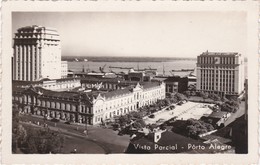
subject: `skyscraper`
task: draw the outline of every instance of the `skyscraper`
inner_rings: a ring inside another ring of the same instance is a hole
[[[13,58],[13,80],[32,81],[36,81],[45,78],[56,79],[61,78],[61,47],[59,33],[58,35],[57,30],[40,26],[32,25],[34,26],[30,26],[19,28],[15,34],[14,40],[13,51],[14,49]]]
[[[241,93],[244,89],[244,59],[242,55],[238,53],[229,53],[209,52],[203,52],[198,58],[197,56],[197,90],[212,93],[217,93],[223,95],[237,95]]]

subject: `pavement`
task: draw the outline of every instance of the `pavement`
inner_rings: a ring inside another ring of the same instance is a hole
[[[149,117],[145,119],[144,120],[146,124],[152,124],[156,123],[159,119],[163,119],[161,120],[166,121],[174,117],[177,117],[178,120],[186,120],[190,118],[199,119],[204,115],[206,115],[206,116],[212,113],[212,110],[205,106],[204,108],[203,105],[210,105],[212,104],[202,103],[192,102],[188,102],[181,105],[172,104],[175,106],[175,109],[171,110],[164,110],[155,115],[155,117],[153,118],[149,118]]]
[[[238,108],[237,112],[233,113],[232,114],[225,122],[224,125],[226,126],[230,124],[238,118],[242,116],[244,113],[245,115],[245,103],[243,100],[239,106],[239,110]]]
[[[105,154],[114,153],[123,153],[126,149],[128,146],[130,139],[131,138],[127,135],[119,136],[117,132],[110,129],[108,129],[96,126],[88,126],[73,124],[68,125],[61,122],[56,123],[49,121],[45,121],[45,122],[51,130],[58,131],[66,136],[68,140],[65,145],[69,145],[67,147],[65,146],[66,150],[65,153],[72,151],[75,147],[81,149],[77,152],[86,153],[107,153]],[[23,120],[28,120],[22,123],[25,124],[37,127],[43,127],[44,122],[43,118],[35,117],[37,116],[22,115]],[[88,135],[84,134],[84,130],[86,130],[87,128]],[[40,126],[38,126],[38,121],[39,123]],[[71,142],[73,142],[74,141],[73,145]]]

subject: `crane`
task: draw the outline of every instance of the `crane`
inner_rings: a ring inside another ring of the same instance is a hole
[[[105,73],[104,68],[106,67],[106,63],[103,67],[99,67],[99,69],[101,73]]]

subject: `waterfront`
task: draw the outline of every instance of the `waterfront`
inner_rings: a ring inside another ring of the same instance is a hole
[[[134,69],[138,69],[138,65],[140,70],[146,68],[153,68],[157,69],[158,74],[163,74],[163,67],[165,71],[165,75],[171,75],[170,71],[172,70],[189,69],[194,69],[196,66],[196,61],[194,60],[175,60],[177,61],[161,62],[112,62],[97,62],[91,61],[83,62],[68,62],[68,69],[74,71],[82,71],[83,67],[86,71],[88,69],[91,71],[99,72],[99,67],[101,67],[105,66],[104,71],[108,72],[112,71],[117,72],[125,71],[126,72],[129,70],[125,69],[121,69],[113,68],[110,70],[109,66],[116,67],[126,67],[128,68],[133,67]],[[182,75],[186,75],[190,72],[178,72],[175,74]]]
[[[165,75],[172,75],[171,71],[173,70],[188,69],[195,69],[196,65],[196,61],[195,59],[191,59],[189,60],[179,60],[159,61],[148,61],[144,62],[145,61],[141,60],[142,62],[136,62],[132,60],[126,61],[114,61],[114,62],[102,60],[103,61],[78,61],[80,62],[72,61],[68,61],[68,69],[72,71],[82,71],[83,69],[96,72],[100,72],[99,67],[104,67],[104,71],[106,72],[110,72],[112,71],[118,73],[123,71],[124,72],[128,72],[128,70],[127,69],[109,68],[109,66],[116,67],[122,67],[129,68],[133,67],[134,69],[138,69],[138,66],[140,70],[147,68],[146,69],[152,68],[153,69],[157,69],[158,75],[163,74],[163,70],[165,70]],[[183,72],[174,72],[175,75],[184,76],[188,75],[191,71],[187,71]],[[245,76],[247,76],[247,62],[245,62]],[[196,71],[192,73],[196,76]]]

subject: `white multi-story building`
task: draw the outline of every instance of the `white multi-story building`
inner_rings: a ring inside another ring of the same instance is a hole
[[[132,111],[135,111],[139,108],[148,105],[155,104],[157,101],[165,98],[165,83],[148,82],[142,85],[138,83],[133,86],[131,85],[123,89],[120,89],[107,92],[97,91],[87,92],[59,91],[47,90],[39,86],[34,85],[26,86],[25,88],[17,85],[13,87],[13,104],[16,104],[21,112],[44,116],[81,123],[85,123],[93,125],[101,123],[106,120],[114,118],[116,116],[124,115]]]
[[[59,33],[58,35],[57,30],[40,26],[34,26],[30,26],[19,28],[15,34],[14,40],[13,51],[14,49],[13,58],[13,80],[31,81],[35,81],[39,80],[43,78],[57,79],[61,78],[61,47]]]
[[[203,52],[198,58],[197,56],[197,90],[212,93],[217,93],[223,95],[239,95],[244,89],[244,58],[241,54],[237,53],[229,53],[209,52]]]
[[[68,72],[68,62],[66,61],[61,61],[61,78],[67,78]]]
[[[165,98],[165,83],[148,83],[143,85],[137,84],[137,85],[133,87],[129,87],[122,89],[117,90],[98,95],[93,101],[93,124],[96,124],[101,123],[102,120],[110,119],[114,117],[115,116],[123,115],[146,105],[148,105],[155,104],[157,101]]]

